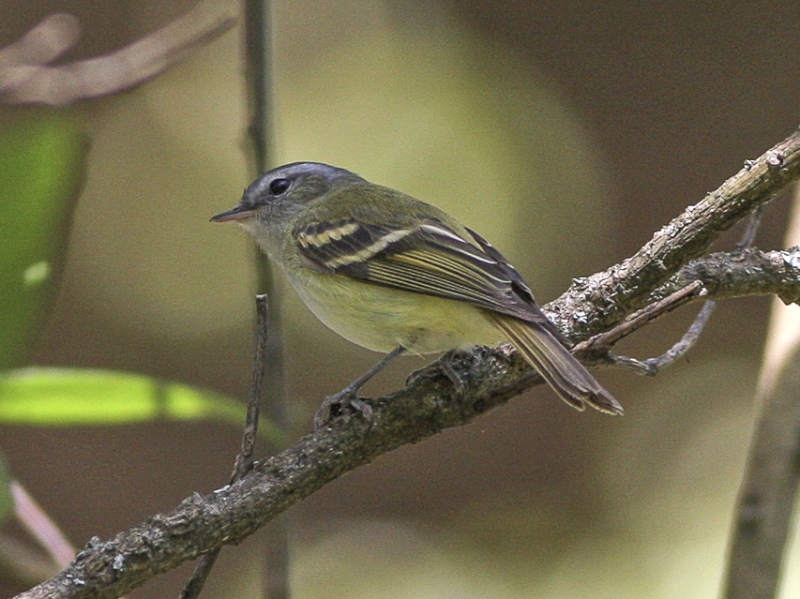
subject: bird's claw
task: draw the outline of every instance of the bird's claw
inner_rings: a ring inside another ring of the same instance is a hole
[[[355,392],[350,389],[344,389],[344,390],[325,398],[315,415],[314,420],[314,429],[317,430],[326,426],[334,419],[349,410],[359,413],[371,426],[374,414],[373,409],[366,401],[358,397]]]

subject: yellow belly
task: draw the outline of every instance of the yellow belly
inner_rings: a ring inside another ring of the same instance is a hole
[[[374,351],[388,352],[400,345],[413,353],[423,354],[443,351],[471,344],[492,345],[503,340],[501,335],[488,320],[481,309],[463,302],[366,283],[339,275],[322,274],[304,269],[302,273],[291,276],[291,283],[309,309],[327,326],[350,341]]]

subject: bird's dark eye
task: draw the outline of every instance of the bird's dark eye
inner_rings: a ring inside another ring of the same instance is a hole
[[[281,195],[289,189],[290,185],[290,180],[283,178],[278,178],[273,180],[269,184],[269,192],[273,195]]]

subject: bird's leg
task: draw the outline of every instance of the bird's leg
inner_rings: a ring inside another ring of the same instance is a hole
[[[371,422],[373,413],[372,407],[357,396],[358,390],[366,384],[369,380],[386,366],[390,361],[404,352],[404,347],[398,346],[380,360],[371,368],[341,391],[325,398],[317,412],[314,418],[314,426],[315,430],[327,425],[332,419],[332,413],[335,405],[340,410],[349,406],[361,414],[366,420]]]
[[[457,394],[462,397],[466,394],[467,385],[458,373],[454,364],[454,360],[460,350],[450,350],[442,356],[437,364],[439,369],[448,379],[452,384]],[[422,369],[414,371],[407,376],[406,381],[406,386],[414,384],[420,376],[428,373],[430,364]]]
[[[463,397],[466,391],[466,385],[456,371],[452,362],[454,352],[448,352],[441,358],[440,363],[441,369],[453,385],[458,395]]]

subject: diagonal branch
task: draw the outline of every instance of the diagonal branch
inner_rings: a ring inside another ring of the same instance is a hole
[[[800,132],[796,132],[755,160],[747,161],[741,170],[698,203],[687,208],[684,212],[655,234],[636,254],[605,271],[585,278],[576,279],[568,291],[552,304],[549,316],[575,340],[606,329],[632,312],[646,305],[652,292],[691,260],[701,255],[722,234],[759,207],[765,205],[781,190],[800,176]]]
[[[168,514],[155,516],[105,542],[94,539],[65,571],[18,597],[27,599],[80,597],[115,598],[151,578],[224,543],[237,543],[294,504],[345,473],[403,445],[418,442],[449,427],[460,426],[540,382],[520,357],[508,348],[476,348],[449,356],[448,363],[464,384],[465,391],[457,393],[437,362],[410,376],[404,389],[373,402],[374,419],[369,427],[362,419],[342,417],[329,426],[303,438],[296,445],[257,465],[246,477],[209,495],[191,497]],[[796,301],[800,287],[800,249],[766,252],[747,250],[698,258],[719,234],[768,201],[791,181],[800,177],[800,137],[797,132],[725,182],[722,187],[664,227],[634,256],[602,273],[575,282],[567,293],[546,307],[564,333],[576,341],[607,330],[642,307],[698,280],[708,290],[703,299],[775,292],[786,301]]]
[[[8,47],[0,49],[0,101],[11,104],[43,104],[55,106],[65,106],[81,100],[122,92],[146,82],[189,55],[198,48],[223,34],[234,26],[235,18],[231,7],[214,0],[203,0],[184,14],[153,33],[107,55],[58,65],[49,65],[77,41],[80,30],[77,18],[66,14],[55,14],[45,19],[19,40]]]

